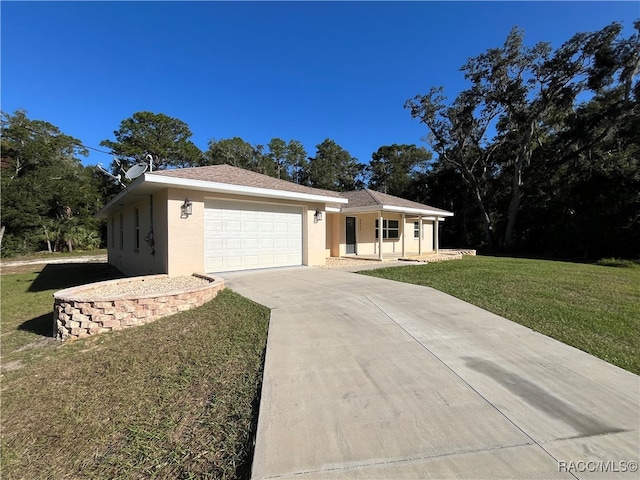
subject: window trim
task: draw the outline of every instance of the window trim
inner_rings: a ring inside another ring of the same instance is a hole
[[[399,220],[383,219],[383,226],[382,228],[383,240],[399,240]],[[379,219],[375,219],[375,239],[378,240],[379,238]]]
[[[420,227],[419,223],[421,222],[413,222],[414,224],[414,239],[420,238]]]

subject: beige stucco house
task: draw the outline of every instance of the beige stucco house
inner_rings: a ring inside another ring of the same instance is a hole
[[[434,252],[438,251],[438,223],[454,213],[370,190],[363,190],[341,193],[308,187],[227,165],[146,172],[110,201],[96,216],[107,219],[108,262],[129,276],[166,273],[171,276],[300,265],[323,266],[328,257],[355,255],[381,259]]]

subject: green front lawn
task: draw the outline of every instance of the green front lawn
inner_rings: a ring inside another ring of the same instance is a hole
[[[64,343],[42,336],[51,332],[53,292],[72,283],[82,283],[115,274],[105,264],[78,266],[73,277],[59,275],[61,266],[38,267],[38,272],[2,276],[2,459],[2,479],[83,478],[100,479],[159,478],[242,478],[247,477],[268,326],[269,310],[227,290],[203,306],[139,327]]]
[[[630,262],[619,267],[537,260],[478,256],[455,261],[378,269],[360,273],[404,282],[433,287],[594,355],[629,371],[640,374],[640,267]]]

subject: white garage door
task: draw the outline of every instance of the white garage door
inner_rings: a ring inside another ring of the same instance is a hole
[[[205,203],[205,267],[207,272],[219,272],[285,266],[296,266],[302,264],[302,208],[283,205],[257,204],[242,202],[212,200]]]

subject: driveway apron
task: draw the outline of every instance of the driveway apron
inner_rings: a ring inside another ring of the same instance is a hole
[[[640,377],[508,320],[433,289],[334,270],[300,267],[222,274],[229,288],[272,309],[269,331],[252,474],[253,479],[288,478],[362,478],[639,478],[634,466],[640,455]]]

